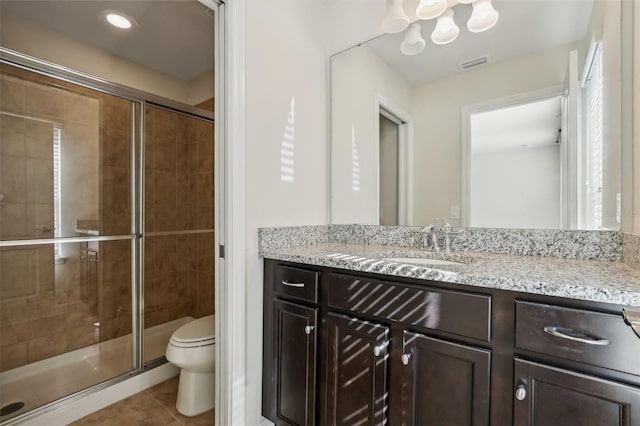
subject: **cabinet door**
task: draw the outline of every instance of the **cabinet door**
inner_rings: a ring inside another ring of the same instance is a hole
[[[275,322],[274,345],[274,361],[276,404],[276,424],[291,425],[313,425],[315,420],[316,356],[316,336],[317,308],[311,308],[292,303],[275,300],[274,305]]]
[[[640,426],[640,388],[633,387],[587,375],[516,359],[515,364],[515,373],[514,426],[534,425],[543,426],[552,425],[575,426],[595,425],[622,426]]]
[[[385,425],[388,411],[387,390],[388,342],[389,327],[341,315],[329,314],[327,319],[328,331],[328,393],[328,423],[332,425]]]
[[[403,335],[402,376],[402,416],[404,425],[428,426],[432,425],[463,426],[489,425],[490,377],[490,351],[453,343],[405,331]]]

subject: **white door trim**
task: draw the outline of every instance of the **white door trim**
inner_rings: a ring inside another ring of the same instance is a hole
[[[246,409],[246,311],[245,194],[245,97],[244,89],[245,73],[245,0],[231,0],[220,6],[224,18],[219,21],[218,31],[224,48],[220,69],[224,74],[224,83],[219,85],[220,92],[216,96],[217,139],[219,148],[216,158],[219,174],[216,180],[218,215],[216,219],[216,237],[225,248],[224,259],[218,257],[216,276],[215,316],[217,333],[216,342],[216,400],[215,425],[245,425]],[[217,254],[220,246],[216,246]]]
[[[379,125],[379,117],[382,108],[401,120],[398,126],[399,130],[399,137],[398,144],[399,148],[398,157],[398,185],[399,189],[398,194],[398,217],[399,225],[410,226],[413,224],[413,200],[414,172],[413,165],[414,123],[410,114],[401,107],[385,96],[377,92],[375,95],[373,129],[374,140],[379,142],[380,138]],[[376,212],[377,222],[379,225],[380,199],[380,184],[379,180],[380,172],[380,167],[379,148],[375,154],[376,186]]]
[[[564,89],[561,85],[521,93],[513,95],[462,106],[461,115],[462,132],[461,151],[462,162],[461,167],[461,182],[462,186],[461,191],[461,227],[469,227],[470,223],[471,205],[470,207],[471,187],[470,177],[471,171],[471,125],[470,120],[473,113],[489,111],[506,107],[515,106],[556,96],[562,96]]]

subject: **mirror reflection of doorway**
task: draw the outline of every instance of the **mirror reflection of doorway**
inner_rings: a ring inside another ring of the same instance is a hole
[[[380,109],[379,124],[379,168],[380,172],[379,187],[379,224],[390,226],[399,225],[398,193],[400,192],[399,187],[399,171],[400,127],[403,123],[402,120],[384,109]]]
[[[544,99],[539,99],[471,114],[470,127],[471,152],[470,175],[470,227],[519,227],[535,229],[561,229],[561,122],[562,112],[561,95]]]

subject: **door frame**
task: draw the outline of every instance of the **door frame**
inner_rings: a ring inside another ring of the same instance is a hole
[[[462,136],[461,145],[461,217],[461,227],[469,227],[470,223],[471,205],[470,206],[471,191],[471,116],[476,113],[485,112],[508,107],[512,107],[550,98],[564,95],[564,88],[561,84],[541,89],[524,92],[513,95],[492,99],[478,103],[463,105],[461,111]]]
[[[403,108],[381,93],[376,92],[373,111],[374,117],[372,121],[374,125],[373,133],[377,148],[375,155],[376,197],[376,224],[379,225],[380,199],[380,162],[379,149],[380,133],[379,129],[380,123],[379,117],[381,113],[389,118],[388,113],[401,121],[398,125],[399,134],[398,143],[398,225],[410,227],[413,223],[413,210],[414,166],[412,160],[414,156],[414,122],[410,114]],[[383,109],[388,114],[383,114]]]

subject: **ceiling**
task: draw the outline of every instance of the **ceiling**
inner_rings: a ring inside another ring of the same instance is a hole
[[[435,19],[421,22],[421,33],[426,42],[426,48],[416,56],[406,56],[400,52],[399,47],[406,33],[388,34],[364,43],[371,48],[386,62],[392,66],[412,85],[423,84],[462,72],[459,64],[484,56],[488,57],[490,63],[501,62],[525,54],[564,44],[585,38],[595,0],[494,0],[493,5],[500,15],[498,22],[492,29],[481,33],[470,33],[466,27],[466,23],[471,14],[472,8],[470,4],[459,4],[453,8],[455,14],[454,19],[460,30],[458,38],[452,43],[445,45],[435,45],[429,37],[435,26]],[[412,1],[407,1],[404,8],[412,7]]]
[[[98,0],[86,1],[64,0],[1,0],[0,4],[3,14],[14,15],[56,32],[182,80],[189,81],[205,73],[213,71],[214,55],[214,23],[212,11],[195,0],[150,0],[108,1]],[[114,10],[123,12],[133,18],[138,23],[131,30],[121,30],[109,25],[99,14],[105,10]]]
[[[518,149],[530,149],[544,147],[557,146],[559,142],[559,130],[561,126],[561,107],[562,99],[559,95],[555,97],[528,103],[477,113],[471,114],[471,149],[473,153],[480,153],[497,152]]]

